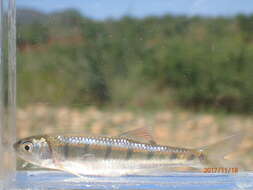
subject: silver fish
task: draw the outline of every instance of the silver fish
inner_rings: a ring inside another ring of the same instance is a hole
[[[144,128],[140,128],[123,134],[116,137],[103,137],[60,135],[42,135],[29,137],[18,141],[13,145],[17,155],[26,161],[35,165],[42,167],[60,170],[72,173],[78,176],[85,175],[119,176],[123,175],[138,174],[144,175],[150,173],[157,173],[177,167],[185,167],[202,168],[208,166],[219,166],[225,155],[232,151],[242,138],[241,134],[234,135],[210,146],[195,149],[181,148],[157,144],[153,139],[149,132]]]

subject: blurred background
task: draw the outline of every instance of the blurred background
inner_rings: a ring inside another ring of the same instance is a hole
[[[158,0],[154,1],[140,0],[126,0],[122,1],[112,0],[52,0],[35,1],[27,0],[17,0],[17,100],[18,104],[17,119],[18,137],[24,137],[36,134],[61,132],[72,133],[116,135],[120,132],[135,128],[146,126],[152,126],[155,138],[159,143],[192,148],[206,145],[217,141],[238,131],[244,131],[246,135],[241,145],[231,157],[239,163],[241,168],[252,171],[253,159],[253,141],[252,137],[253,129],[253,84],[253,2],[249,0],[241,2],[234,0],[215,0],[211,1],[203,0]]]

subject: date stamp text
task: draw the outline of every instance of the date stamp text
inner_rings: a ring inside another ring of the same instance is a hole
[[[218,167],[216,168],[204,168],[203,171],[202,169],[203,173],[231,173],[235,174],[238,173],[239,169],[237,168],[228,168]]]

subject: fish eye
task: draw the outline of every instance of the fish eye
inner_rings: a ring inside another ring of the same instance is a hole
[[[25,147],[25,150],[29,151],[30,147],[31,146],[25,145],[24,149]]]
[[[31,152],[33,147],[33,144],[32,143],[27,141],[28,142],[24,142],[23,145],[23,147],[26,152]]]

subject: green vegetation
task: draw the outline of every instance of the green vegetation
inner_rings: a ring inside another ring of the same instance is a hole
[[[253,112],[253,106],[253,29],[252,25],[253,16],[240,15],[233,18],[210,18],[175,16],[167,15],[163,17],[150,17],[143,19],[138,19],[127,17],[117,20],[95,21],[84,17],[74,10],[68,10],[48,15],[36,14],[40,16],[27,17],[28,11],[23,10],[18,22],[18,101],[21,106],[37,102],[45,102],[57,105],[80,106],[92,105],[107,106],[125,106],[151,108],[161,108],[178,105],[195,109],[211,108],[237,112]]]

